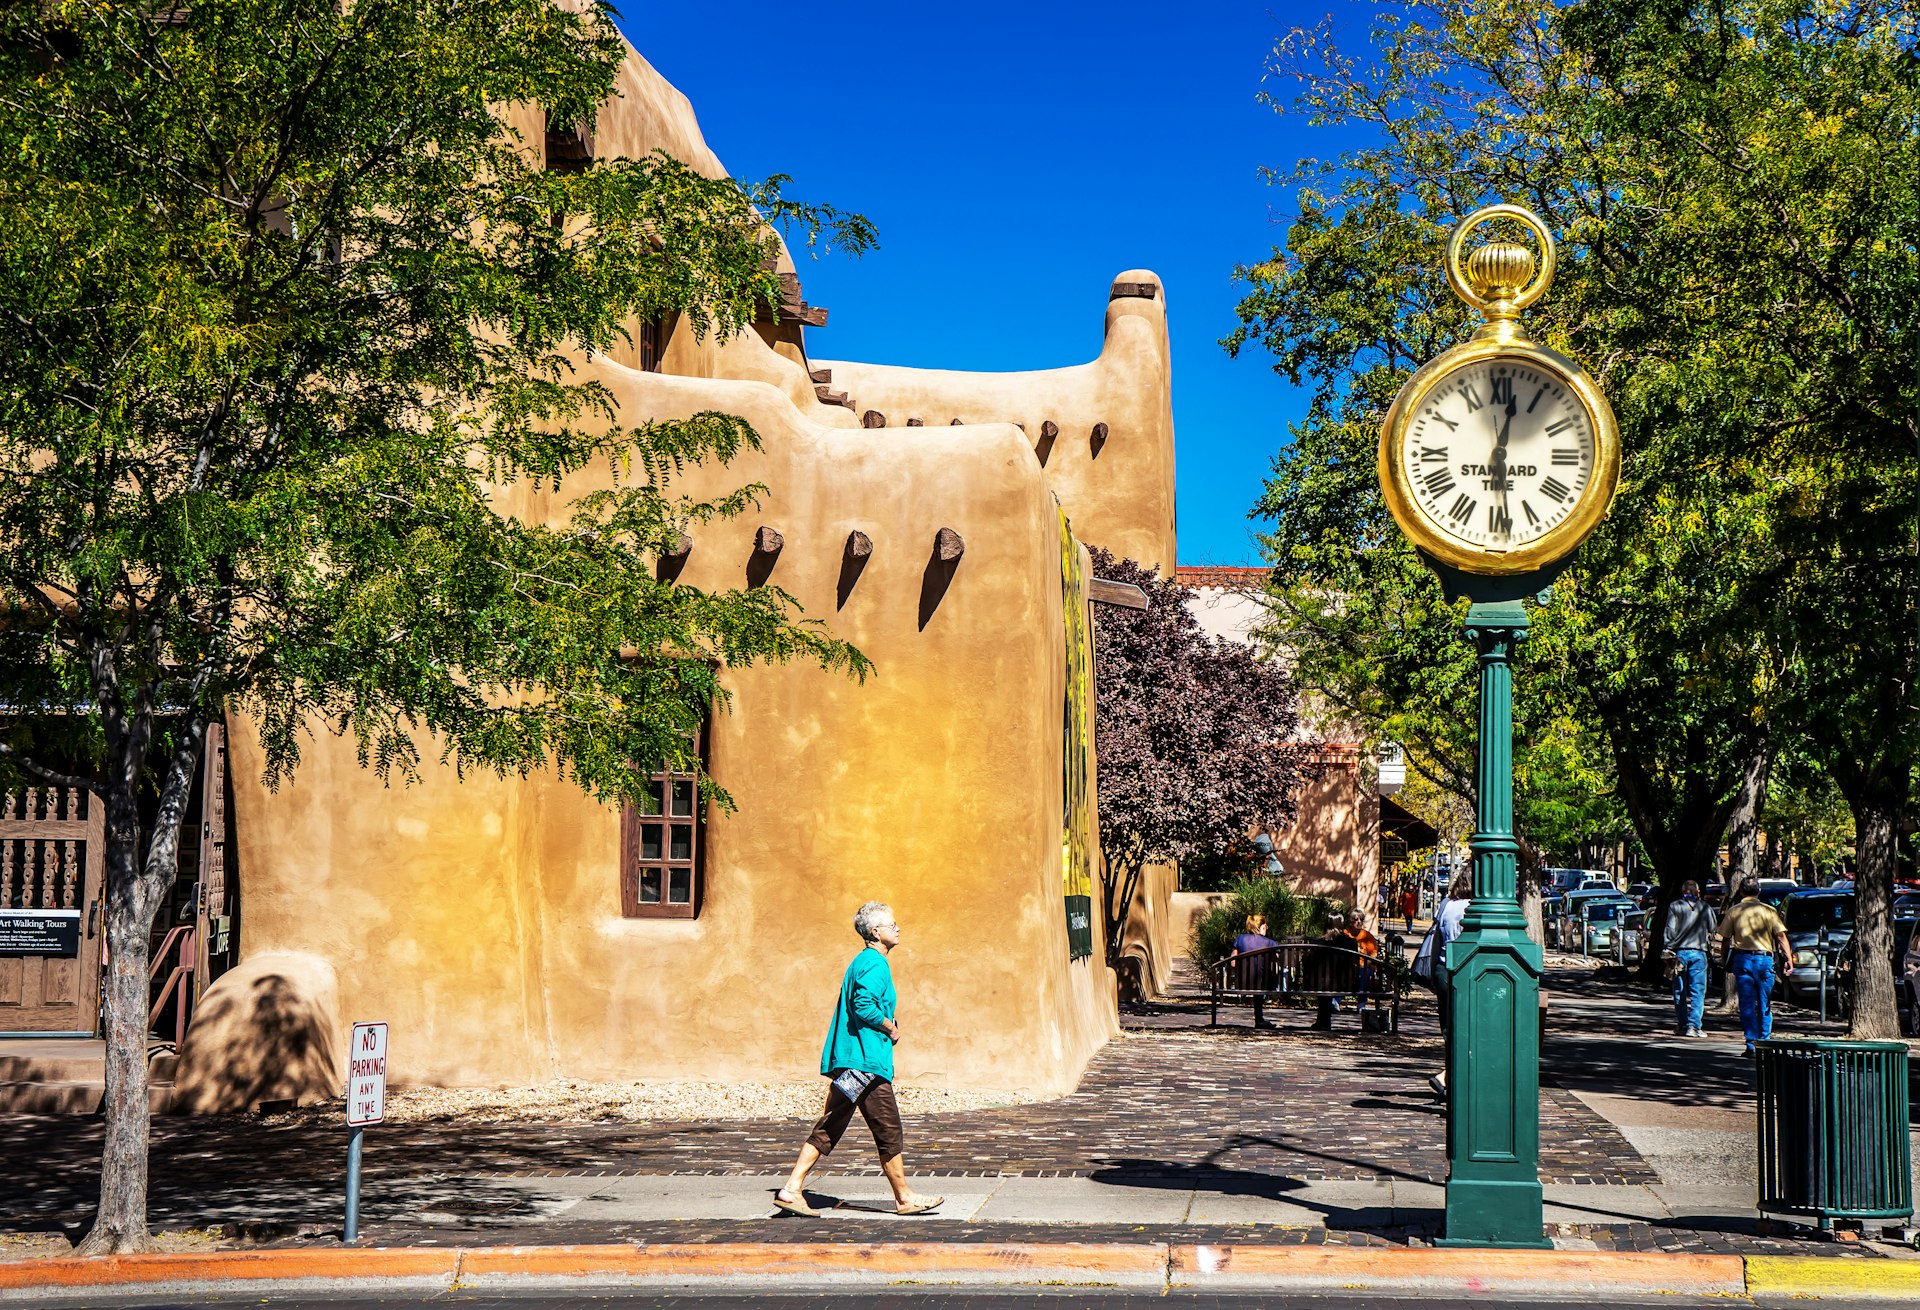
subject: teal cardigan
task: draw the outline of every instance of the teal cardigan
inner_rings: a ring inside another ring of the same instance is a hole
[[[840,1069],[858,1069],[891,1081],[893,1077],[893,1043],[881,1026],[895,1016],[896,995],[886,954],[870,946],[859,952],[847,968],[823,1050],[820,1073],[829,1075]]]

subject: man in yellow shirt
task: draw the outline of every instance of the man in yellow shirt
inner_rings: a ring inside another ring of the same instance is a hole
[[[1717,930],[1727,949],[1727,969],[1735,979],[1746,1042],[1745,1055],[1752,1056],[1755,1042],[1770,1038],[1772,1023],[1771,997],[1774,985],[1774,963],[1776,950],[1784,960],[1783,972],[1789,975],[1794,971],[1785,923],[1777,911],[1759,899],[1756,880],[1744,879],[1735,892],[1734,902],[1722,917]]]

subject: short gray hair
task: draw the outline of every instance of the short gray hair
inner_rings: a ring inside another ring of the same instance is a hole
[[[854,928],[864,941],[873,941],[878,923],[891,916],[891,908],[887,903],[875,900],[870,900],[859,907],[854,917]]]

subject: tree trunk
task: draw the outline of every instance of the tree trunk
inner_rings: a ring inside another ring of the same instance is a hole
[[[1897,858],[1896,837],[1902,797],[1893,796],[1894,787],[1871,788],[1852,806],[1856,825],[1856,846],[1859,868],[1855,884],[1856,918],[1853,939],[1853,1010],[1848,1036],[1858,1039],[1890,1039],[1899,1037],[1893,980],[1891,904]]]
[[[106,790],[107,945],[111,956],[105,982],[106,1030],[104,1120],[100,1202],[93,1229],[75,1251],[83,1256],[137,1252],[151,1247],[147,1216],[150,1123],[147,1068],[150,941],[154,917],[177,870],[178,837],[199,759],[208,713],[195,711],[173,751],[163,777],[154,826],[143,861],[140,857],[137,783],[143,772],[148,731],[144,721],[126,739],[126,754]]]
[[[1108,966],[1118,971],[1122,968],[1124,937],[1135,892],[1145,864],[1145,850],[1138,842],[1130,842],[1118,856],[1109,856],[1106,862],[1108,877],[1107,884],[1102,890],[1102,905],[1106,921]]]
[[[1766,804],[1774,751],[1769,743],[1749,759],[1729,822],[1727,839],[1730,859],[1727,905],[1731,903],[1732,894],[1744,879],[1763,876],[1759,844],[1759,817]],[[1724,969],[1720,1008],[1731,1011],[1738,1006],[1736,981],[1732,969]],[[1780,844],[1776,841],[1770,844],[1773,851],[1777,851]]]
[[[1727,835],[1730,858],[1729,891],[1738,886],[1742,879],[1761,875],[1758,845],[1759,817],[1767,798],[1773,749],[1770,745],[1764,746],[1749,759],[1729,821]]]
[[[149,1120],[147,1053],[150,932],[154,909],[137,869],[138,821],[130,786],[124,795],[107,799],[107,898],[106,927],[109,962],[105,979],[105,1084],[103,1110],[105,1123],[99,1206],[93,1229],[75,1251],[84,1256],[138,1252],[151,1247],[147,1218]]]

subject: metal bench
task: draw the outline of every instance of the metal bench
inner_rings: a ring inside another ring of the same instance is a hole
[[[1380,960],[1351,947],[1323,941],[1288,941],[1246,952],[1236,952],[1212,966],[1208,972],[1211,1006],[1210,1025],[1217,1025],[1221,1003],[1252,1003],[1256,1028],[1265,1024],[1264,1009],[1267,1002],[1352,998],[1357,1003],[1387,1009],[1389,1031],[1398,1032],[1400,1001],[1406,983],[1398,970],[1390,971]]]

